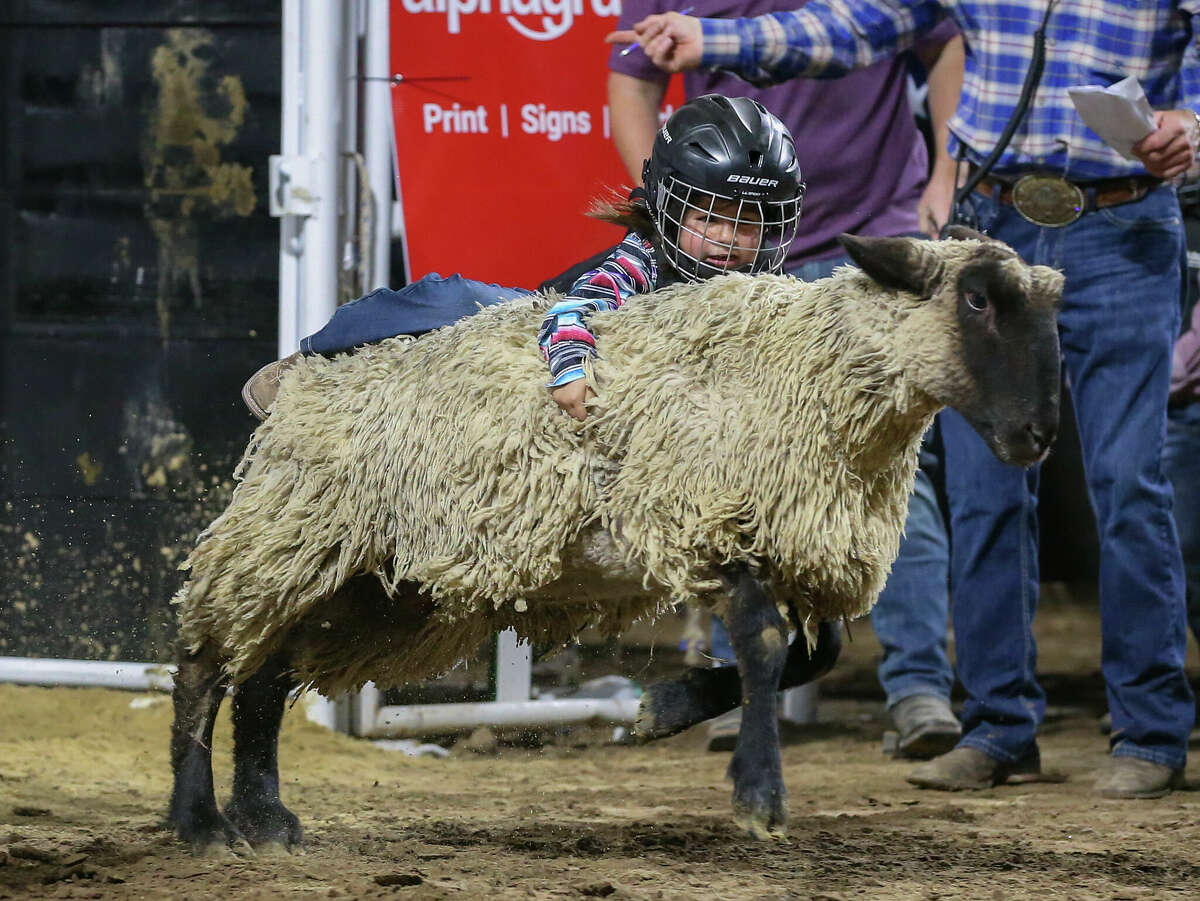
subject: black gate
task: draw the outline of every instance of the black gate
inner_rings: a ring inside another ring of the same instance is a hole
[[[0,654],[163,660],[174,620],[168,602],[180,579],[174,570],[196,533],[227,498],[233,468],[253,423],[237,396],[244,377],[275,355],[279,225],[267,215],[267,157],[278,150],[280,126],[280,3],[261,0],[129,0],[99,4],[85,0],[6,0],[0,17]]]

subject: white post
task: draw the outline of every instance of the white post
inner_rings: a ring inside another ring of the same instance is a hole
[[[304,68],[305,102],[301,153],[311,161],[312,188],[316,201],[313,214],[304,219],[304,247],[299,324],[300,337],[315,332],[327,322],[337,305],[339,251],[338,230],[338,195],[340,156],[340,106],[343,95],[341,81],[345,23],[343,4],[334,0],[303,0],[304,14],[302,25],[302,61]]]
[[[497,635],[496,641],[495,660],[496,673],[495,682],[495,702],[523,702],[529,700],[531,692],[531,649],[528,642],[519,640],[514,629],[507,629]]]
[[[364,62],[365,85],[364,98],[364,127],[363,150],[372,199],[372,221],[370,278],[364,288],[366,292],[389,285],[391,256],[393,189],[394,183],[391,67],[389,40],[389,0],[366,0],[367,4]]]
[[[272,178],[272,206],[280,218],[279,311],[278,357],[284,357],[294,351],[303,335],[299,332],[298,315],[300,304],[300,275],[303,250],[303,216],[281,212],[286,208],[285,198],[276,194],[282,192],[284,186]],[[296,159],[300,154],[303,110],[303,74],[300,62],[301,48],[301,0],[283,0],[282,19],[281,147],[280,156],[284,159]]]
[[[329,699],[314,690],[308,690],[300,698],[300,705],[304,711],[306,719],[332,731],[346,731],[343,714],[345,705],[337,701]]]
[[[359,150],[359,36],[366,19],[362,0],[350,0],[341,4],[342,22],[339,84],[341,96],[339,110],[341,121],[339,132],[339,234],[341,241],[339,252],[339,289],[334,302],[335,308],[342,300],[343,287],[348,284],[352,288],[344,298],[348,300],[359,296],[358,285],[361,268],[359,256],[364,250],[358,231],[359,221],[359,173],[355,158]]]
[[[351,729],[352,733],[358,736],[370,736],[374,730],[380,704],[381,693],[374,682],[368,682],[359,691],[352,707]]]
[[[347,26],[348,14],[341,0],[283,0],[282,23],[281,150],[270,161],[270,214],[280,217],[279,328],[277,351],[281,358],[297,350],[301,338],[320,329],[336,309],[338,297],[339,231],[343,122],[354,123],[353,117],[343,118],[341,111],[348,74],[342,67],[348,55],[347,34],[354,41],[357,31]],[[305,700],[309,718],[344,731],[349,728],[347,700],[323,700],[312,694]]]
[[[271,213],[282,217],[279,311],[279,353],[282,357],[296,350],[300,338],[319,330],[331,316],[337,305],[339,254],[339,176],[342,150],[341,107],[344,98],[342,61],[345,56],[346,8],[335,0],[284,0],[283,125],[281,131],[282,152],[271,159]]]
[[[817,682],[811,682],[782,692],[779,707],[779,718],[801,725],[808,725],[815,724],[818,720],[818,708],[819,690]],[[802,635],[799,640],[804,640]]]

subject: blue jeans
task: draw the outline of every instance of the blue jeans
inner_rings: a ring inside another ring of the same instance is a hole
[[[851,260],[847,255],[843,254],[829,259],[808,261],[788,270],[787,274],[806,282],[814,281],[831,276],[835,268],[842,265],[850,264]]]
[[[889,707],[912,695],[934,695],[948,701],[954,676],[947,656],[946,639],[949,598],[948,586],[949,544],[945,521],[935,486],[941,464],[935,424],[923,442],[915,486],[910,501],[904,536],[889,579],[871,614],[872,625],[885,653],[877,671]],[[810,281],[830,276],[834,268],[850,262],[846,256],[807,262],[789,272],[801,280]],[[732,661],[734,657],[725,627],[715,618],[712,631],[712,656]]]
[[[418,335],[446,325],[477,312],[480,306],[488,306],[529,294],[527,290],[482,283],[456,274],[446,278],[433,272],[398,290],[381,288],[338,308],[327,324],[317,332],[300,340],[300,351],[305,354],[332,354],[347,351],[359,346],[399,335]]]
[[[1169,410],[1163,465],[1174,491],[1174,514],[1182,552],[1188,621],[1193,634],[1200,643],[1200,402]]]
[[[1195,709],[1183,668],[1186,636],[1182,563],[1172,511],[1172,494],[1162,470],[1171,348],[1178,331],[1182,222],[1174,191],[1163,187],[1137,202],[1088,213],[1070,227],[1044,228],[1029,223],[1011,208],[986,197],[977,204],[982,229],[1013,246],[1027,262],[1055,266],[1067,276],[1059,324],[1066,373],[1071,386],[1088,484],[1100,539],[1099,587],[1102,636],[1101,662],[1113,721],[1111,753],[1182,768]],[[967,691],[962,744],[1009,763],[1036,752],[1036,733],[1044,713],[1045,697],[1035,678],[1036,654],[1032,625],[1038,597],[1037,467],[1025,471],[1000,463],[964,419],[949,410],[941,415],[951,522],[953,608],[959,677]]]
[[[942,468],[939,426],[937,420],[924,439],[913,492],[910,497],[904,537],[885,586],[871,613],[871,622],[884,653],[877,672],[890,708],[908,697],[931,694],[948,702],[954,677],[947,655],[947,620],[950,606],[949,585],[950,541],[937,485]]]

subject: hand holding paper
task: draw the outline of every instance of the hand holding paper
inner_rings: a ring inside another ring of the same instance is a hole
[[[1139,82],[1134,76],[1130,76],[1108,87],[1098,86],[1082,86],[1067,89],[1069,96],[1085,124],[1127,159],[1136,159],[1131,147],[1156,129],[1154,114]]]
[[[1154,114],[1156,129],[1133,146],[1133,152],[1142,163],[1150,175],[1166,180],[1184,175],[1197,166],[1197,158],[1200,151],[1200,117],[1190,109],[1157,110]]]

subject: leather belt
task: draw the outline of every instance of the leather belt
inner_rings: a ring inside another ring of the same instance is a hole
[[[985,176],[976,187],[977,192],[1014,207],[1021,216],[1032,223],[1047,227],[1061,227],[1077,221],[1084,212],[1115,206],[1140,200],[1162,184],[1161,180],[1149,175],[1122,177],[1089,181],[1073,182],[1055,174],[1034,172],[1012,179],[993,176]]]

